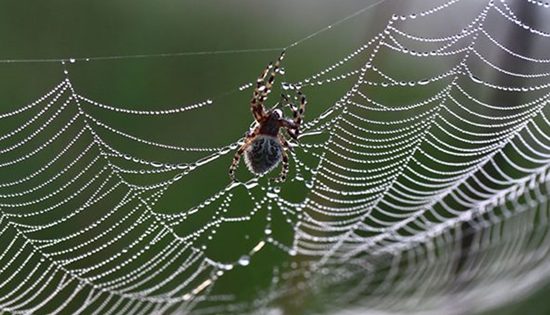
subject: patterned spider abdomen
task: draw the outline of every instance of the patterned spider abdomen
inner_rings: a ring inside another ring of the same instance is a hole
[[[275,168],[281,160],[282,156],[282,151],[283,149],[279,141],[276,137],[265,135],[258,135],[252,142],[245,151],[245,161],[248,168],[252,173],[259,174],[263,174],[268,172]]]

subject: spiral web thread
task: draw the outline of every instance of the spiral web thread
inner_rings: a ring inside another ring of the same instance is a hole
[[[216,193],[189,208],[165,209],[159,205],[169,192],[202,169],[214,163],[228,161],[241,140],[219,147],[185,147],[144,139],[118,129],[93,115],[94,111],[144,117],[183,115],[216,102],[215,98],[187,106],[161,110],[136,110],[100,103],[77,93],[66,70],[66,79],[36,101],[17,110],[0,114],[0,120],[19,126],[0,135],[0,167],[3,173],[0,189],[0,308],[3,313],[133,314],[208,314],[254,312],[284,313],[280,300],[304,290],[331,295],[331,305],[337,309],[349,305],[384,313],[414,312],[456,313],[488,307],[519,295],[548,278],[550,274],[547,195],[550,154],[550,123],[547,104],[550,97],[550,26],[531,26],[517,11],[518,4],[533,12],[548,15],[548,3],[537,1],[480,1],[452,0],[426,11],[403,16],[394,15],[382,32],[337,63],[305,79],[282,86],[289,91],[298,87],[309,94],[332,87],[337,82],[353,82],[345,94],[318,117],[307,117],[303,135],[292,156],[291,178],[280,186],[261,177],[220,187]],[[237,269],[247,269],[267,247],[289,256],[291,262],[274,267],[272,285],[253,301],[236,301],[231,293],[216,289],[216,284]],[[209,245],[227,225],[243,226],[261,216],[264,225],[260,234],[231,262],[210,256]],[[177,164],[140,158],[112,145],[110,136],[155,150],[202,156],[192,162]],[[430,35],[429,21],[454,14],[458,7],[476,13],[452,35]],[[540,46],[528,55],[509,47],[506,35],[497,31],[513,28]],[[289,199],[285,185],[302,185],[306,190],[300,201]],[[282,238],[275,221],[281,221],[292,238]],[[410,72],[396,71],[392,62],[410,66]],[[253,84],[245,84],[237,89],[248,94]],[[234,207],[246,208],[241,216],[233,212]],[[206,214],[207,219],[198,224],[193,219]],[[394,99],[386,95],[402,95]]]

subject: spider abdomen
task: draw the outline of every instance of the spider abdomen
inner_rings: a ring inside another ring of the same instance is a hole
[[[245,151],[245,162],[250,171],[256,174],[264,174],[276,167],[281,160],[282,156],[282,151],[283,149],[277,137],[266,135],[258,135],[252,142]]]

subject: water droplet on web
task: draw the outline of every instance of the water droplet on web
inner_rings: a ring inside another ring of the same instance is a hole
[[[258,183],[258,178],[254,178],[252,179],[243,185],[248,189],[251,189],[257,186],[258,186],[259,182]]]
[[[278,196],[279,195],[273,192],[267,192],[266,195],[267,197],[272,198],[277,198]]]
[[[231,270],[233,269],[233,265],[231,264],[226,264],[221,267],[225,270]]]
[[[213,100],[209,99],[208,100],[207,98],[206,103],[209,105],[213,104]]]
[[[474,76],[472,75],[471,77],[472,81],[477,82],[475,83],[479,83],[481,84],[485,82],[479,78],[480,77]]]
[[[271,235],[272,234],[272,230],[270,228],[266,228],[264,231],[265,234],[267,235]]]
[[[250,257],[245,255],[244,255],[240,257],[238,261],[238,264],[242,266],[246,266],[249,265],[250,261]]]
[[[74,58],[70,58],[69,61],[71,63],[75,63],[76,61],[76,59]]]
[[[286,74],[285,73],[285,69],[283,68],[279,68],[278,72],[282,75]]]
[[[228,146],[221,148],[218,152],[218,154],[223,155],[224,155],[230,152],[231,150],[232,149]]]
[[[430,83],[430,80],[428,79],[424,79],[419,81],[416,83],[419,85],[426,85]]]
[[[162,167],[163,165],[163,163],[154,161],[152,163],[151,161],[151,166],[155,167],[159,168],[157,167]]]
[[[306,181],[305,184],[306,187],[310,189],[314,187],[314,182],[310,180],[311,181]]]
[[[227,186],[225,190],[228,191],[229,191],[240,185],[240,182],[233,181],[235,182],[232,182]]]
[[[210,155],[212,156],[208,156],[199,160],[195,163],[197,167],[198,166],[201,166],[206,164],[218,158],[218,156],[216,155]]]
[[[290,88],[290,87],[289,83],[285,82],[283,82],[282,85],[282,89],[285,90],[289,90]]]

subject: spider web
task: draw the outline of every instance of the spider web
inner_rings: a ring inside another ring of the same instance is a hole
[[[253,83],[245,83],[229,93],[184,106],[143,110],[98,102],[82,94],[71,80],[71,63],[134,57],[128,56],[57,60],[8,60],[4,62],[63,62],[65,79],[34,102],[1,115],[0,164],[3,174],[0,186],[0,308],[4,313],[123,314],[240,314],[244,313],[291,314],[319,311],[359,313],[460,313],[477,311],[527,293],[550,276],[547,197],[550,154],[550,124],[547,107],[550,83],[550,32],[548,3],[537,1],[482,1],[450,0],[420,12],[393,15],[382,30],[364,44],[321,71],[281,86],[289,93],[300,87],[310,98],[300,143],[293,143],[289,180],[279,185],[265,177],[253,178],[241,167],[238,173],[241,182],[228,184],[227,167],[242,138],[215,145],[183,146],[135,135],[105,117],[120,117],[146,125],[151,120],[185,119],[193,113],[211,109],[231,93],[249,98]],[[371,9],[372,5],[287,47],[289,58],[312,37],[329,31]],[[463,14],[449,35],[434,27],[458,12]],[[335,100],[314,100],[317,91],[334,91]],[[240,292],[234,283],[251,288]]]

